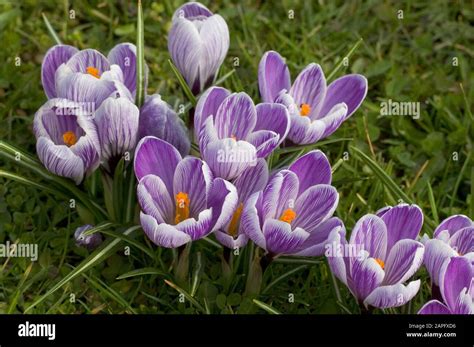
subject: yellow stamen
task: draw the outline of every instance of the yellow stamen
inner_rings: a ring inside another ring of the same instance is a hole
[[[99,79],[100,77],[100,73],[99,69],[95,68],[96,67],[88,66],[86,70],[88,74],[89,74]]]
[[[296,218],[296,213],[293,209],[289,208],[284,211],[283,212],[279,219],[281,221],[285,222],[289,224]]]
[[[77,138],[74,132],[70,131],[68,131],[63,134],[63,138],[64,144],[68,146],[69,147],[73,145],[77,142]]]
[[[232,236],[232,237],[236,237],[238,233],[240,221],[240,218],[242,213],[243,207],[243,203],[240,203],[233,215],[233,216],[230,222],[228,230],[228,234]]]
[[[301,103],[300,114],[302,116],[308,116],[311,111],[311,106],[309,104],[303,103],[302,105]]]
[[[382,269],[384,269],[385,265],[384,261],[378,258],[375,258],[375,261],[379,264]]]
[[[190,201],[187,193],[179,192],[176,196],[176,209],[175,220],[175,224],[177,224],[189,218],[190,213],[190,209],[189,207]]]

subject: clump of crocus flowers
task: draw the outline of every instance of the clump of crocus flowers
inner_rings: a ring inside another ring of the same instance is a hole
[[[214,238],[224,247],[223,258],[227,268],[232,267],[231,251],[239,250],[252,241],[258,248],[255,257],[260,268],[249,268],[247,287],[260,287],[251,282],[276,259],[283,256],[312,257],[325,256],[333,274],[351,293],[363,313],[406,305],[419,292],[421,281],[415,277],[423,263],[431,277],[433,299],[424,305],[419,313],[473,313],[474,224],[467,216],[457,215],[444,220],[434,232],[433,237],[418,237],[424,221],[420,206],[404,204],[389,206],[363,216],[356,223],[347,239],[346,227],[336,211],[340,197],[332,181],[332,169],[328,158],[321,150],[311,150],[292,158],[279,151],[283,146],[313,144],[334,133],[362,105],[367,93],[367,78],[357,74],[342,76],[328,84],[320,65],[311,63],[291,82],[289,69],[283,57],[275,51],[266,52],[260,60],[257,78],[262,101],[256,103],[246,91],[234,92],[213,85],[229,49],[230,37],[225,19],[197,2],[190,2],[177,9],[171,20],[168,43],[171,59],[198,101],[190,115],[189,129],[173,108],[157,94],[146,95],[143,105],[136,103],[137,85],[137,49],[133,44],[123,43],[114,47],[107,56],[93,49],[80,50],[69,45],[56,45],[47,52],[42,65],[42,81],[47,100],[34,117],[34,128],[39,159],[50,172],[81,185],[100,168],[103,175],[104,191],[116,186],[115,181],[135,177],[116,171],[131,162],[136,180],[137,212],[135,218],[150,241],[159,247],[176,248],[179,257],[187,258],[190,244],[204,238]],[[87,234],[94,227],[88,223],[75,231],[76,244],[92,250],[103,241],[98,234]],[[105,204],[116,206],[113,193]],[[275,166],[275,156],[284,164]]]

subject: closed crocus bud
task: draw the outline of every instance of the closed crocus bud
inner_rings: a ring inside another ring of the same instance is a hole
[[[182,156],[189,154],[190,148],[190,140],[182,120],[178,117],[175,111],[171,108],[169,104],[162,100],[160,95],[154,94],[155,95],[148,96],[140,110],[139,131],[139,137],[140,139],[146,136],[153,136],[161,139],[173,145],[179,151]]]
[[[101,164],[111,173],[114,171],[115,167],[123,156],[126,160],[131,160],[133,151],[137,142],[139,115],[139,110],[133,103],[126,98],[116,98],[110,97],[105,100],[97,110],[94,115],[94,119],[96,124],[101,147]]]
[[[89,235],[84,235],[85,232],[93,228],[93,226],[88,224],[77,228],[74,234],[74,237],[76,241],[76,245],[79,247],[84,247],[88,249],[88,250],[92,250],[99,246],[102,242],[103,240],[101,235],[102,234],[96,233]]]
[[[199,93],[211,85],[217,72],[227,53],[229,46],[229,33],[227,25],[225,21],[220,15],[214,14],[203,5],[197,2],[190,2],[177,9],[173,16],[171,29],[169,33],[168,44],[168,48],[173,61],[183,76],[195,95]]]
[[[100,162],[100,144],[95,124],[92,119],[90,111],[81,104],[64,99],[55,98],[47,101],[36,113],[34,119],[34,131],[37,141],[36,148],[39,159],[48,170],[56,175],[69,178],[73,180],[78,184],[89,174],[97,168]]]

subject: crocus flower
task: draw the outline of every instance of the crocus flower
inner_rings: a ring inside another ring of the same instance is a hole
[[[194,121],[195,135],[198,140],[202,156],[216,176],[231,180],[237,177],[247,168],[255,164],[257,159],[267,157],[285,138],[289,128],[289,117],[287,109],[283,105],[268,103],[263,103],[255,106],[251,98],[244,92],[231,94],[226,89],[218,87],[211,87],[199,99],[196,108]]]
[[[100,162],[100,144],[96,128],[90,113],[82,108],[80,104],[68,100],[55,98],[47,101],[36,113],[34,119],[34,131],[37,141],[36,148],[39,159],[49,171],[57,175],[69,178],[73,180],[78,184],[82,181],[85,175],[89,174],[97,168]]]
[[[224,60],[229,47],[229,33],[227,25],[224,19],[219,14],[214,14],[203,5],[197,2],[189,2],[177,9],[172,18],[172,26],[169,33],[168,42],[168,47],[172,60],[183,76],[194,94],[198,94],[212,84],[220,66]]]
[[[163,100],[159,94],[155,94],[147,97],[143,105],[140,110],[139,131],[139,138],[142,138],[146,136],[154,136],[164,140],[173,145],[179,151],[182,156],[189,154],[190,148],[190,140],[185,127],[182,121],[177,115],[175,111]]]
[[[235,179],[233,183],[237,189],[238,197],[238,201],[237,206],[230,221],[220,229],[215,231],[216,239],[224,246],[231,249],[242,248],[247,244],[248,238],[240,226],[241,216],[244,204],[251,195],[256,192],[264,189],[268,181],[269,173],[267,164],[264,159],[258,159],[256,165],[248,167],[240,176]]]
[[[273,258],[279,255],[318,256],[324,254],[324,249],[329,233],[333,230],[344,233],[344,226],[338,218],[332,216],[338,204],[339,196],[335,188],[331,186],[331,167],[325,155],[320,150],[314,150],[298,159],[287,169],[282,170],[274,174],[264,189],[250,196],[244,206],[241,218],[241,227],[244,233],[260,247],[267,252],[267,257]]]
[[[89,235],[84,235],[85,232],[89,230],[94,226],[88,224],[77,228],[74,234],[74,237],[76,241],[76,245],[80,247],[84,247],[88,249],[88,250],[92,250],[99,246],[102,242],[103,241],[102,237],[100,233],[96,233]]]
[[[463,215],[454,215],[441,222],[439,226],[434,230],[433,239],[426,240],[425,245],[426,251],[424,259],[424,263],[430,275],[433,284],[439,286],[440,282],[441,268],[446,259],[456,256],[464,256],[474,264],[474,225],[471,219]]]
[[[143,229],[148,237],[157,245],[169,248],[178,247],[193,240],[197,240],[220,228],[230,220],[237,204],[237,193],[235,187],[230,183],[220,178],[213,178],[211,171],[205,162],[198,158],[188,156],[183,159],[177,150],[167,142],[157,138],[149,136],[142,139],[137,146],[134,163],[136,176],[139,181],[137,192],[138,198],[141,208],[140,218]]]
[[[473,268],[469,260],[464,257],[453,257],[445,260],[442,267],[439,281],[443,303],[437,300],[432,300],[428,302],[420,309],[419,314],[474,314],[474,273]]]
[[[291,119],[291,125],[288,138],[296,144],[309,144],[314,143],[332,134],[347,119],[356,111],[366,96],[367,90],[367,81],[364,76],[356,74],[346,75],[336,80],[327,86],[324,74],[320,66],[314,63],[308,65],[298,76],[292,85],[289,70],[283,58],[276,51],[268,51],[263,56],[259,65],[258,77],[260,93],[264,102],[280,102],[289,108]]]
[[[349,242],[338,233],[332,232],[329,238],[329,244],[334,249],[340,250],[327,257],[329,265],[334,275],[346,285],[361,305],[383,308],[402,306],[414,297],[420,288],[420,280],[412,281],[405,286],[404,284],[418,269],[423,262],[424,247],[420,242],[415,241],[422,226],[423,216],[419,207],[415,205],[400,204],[393,207],[389,207],[379,210],[376,215],[368,214],[361,218],[354,227]]]
[[[57,97],[90,104],[91,111],[95,110],[109,96],[119,96],[132,98],[136,90],[136,61],[135,46],[129,43],[123,43],[114,47],[107,58],[99,52],[93,49],[78,50],[74,47],[66,45],[56,45],[49,49],[45,56],[42,66],[42,81],[45,92],[49,99]]]
[[[101,104],[94,114],[94,120],[96,124],[101,147],[101,164],[112,174],[116,165],[123,156],[129,154],[125,158],[130,160],[138,138],[139,110],[128,98],[119,98],[109,97]]]

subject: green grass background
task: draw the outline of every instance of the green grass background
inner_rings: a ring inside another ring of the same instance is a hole
[[[336,214],[344,220],[349,231],[361,216],[387,205],[396,203],[398,199],[349,146],[358,148],[375,160],[408,196],[422,208],[431,225],[425,223],[422,233],[431,233],[435,224],[451,214],[458,213],[474,216],[473,120],[472,109],[473,98],[474,12],[472,1],[258,1],[203,1],[213,11],[222,15],[228,24],[232,41],[220,75],[236,70],[222,85],[234,91],[245,91],[258,102],[257,68],[260,58],[267,49],[277,50],[287,59],[293,79],[309,63],[317,61],[328,75],[359,39],[364,39],[349,60],[349,66],[342,66],[335,77],[348,73],[362,73],[368,78],[369,90],[364,105],[329,139],[351,139],[319,146],[334,164],[346,156],[334,174],[334,184],[342,196]],[[54,44],[40,14],[45,13],[63,42],[81,48],[94,48],[106,53],[118,42],[135,42],[136,4],[128,1],[0,1],[0,137],[35,154],[35,141],[32,131],[33,114],[46,100],[40,81],[41,61],[48,48]],[[81,223],[75,210],[69,208],[68,203],[49,194],[0,178],[0,242],[39,243],[39,260],[33,264],[27,259],[0,259],[0,313],[21,313],[88,256],[88,252],[74,245],[73,232]],[[140,231],[132,236],[150,252],[145,252],[130,244],[131,256],[125,256],[122,248],[98,265],[69,282],[29,311],[35,313],[191,313],[200,311],[188,301],[180,304],[178,292],[164,282],[166,275],[146,275],[117,280],[118,276],[135,269],[153,268],[166,274],[172,261],[172,251],[152,246]],[[284,313],[358,313],[357,305],[344,286],[338,282],[339,294],[335,289],[326,261],[322,258],[283,260],[271,265],[264,279],[264,291],[257,299]],[[192,246],[192,271],[197,263],[197,253],[201,254],[202,266],[194,278],[199,279],[196,295],[198,301],[212,313],[265,312],[241,297],[245,283],[245,267],[250,257],[248,249],[239,256],[239,272],[230,288],[225,288],[221,276],[220,249],[203,240]],[[168,63],[167,38],[171,16],[181,1],[144,1],[146,61],[150,69],[148,93],[159,93],[175,107],[187,101]],[[387,100],[421,102],[421,117],[417,121],[407,116],[380,116],[380,102]],[[422,268],[414,277],[423,279],[421,290],[409,306],[384,312],[416,312],[429,297],[429,278]],[[28,172],[0,159],[1,168],[33,178]],[[433,187],[432,204],[429,198],[429,186]],[[15,57],[21,58],[21,66],[15,66]],[[288,302],[288,294],[294,294],[294,302]],[[70,19],[70,10],[74,10],[75,19]],[[453,58],[457,58],[458,66],[453,66]]]

